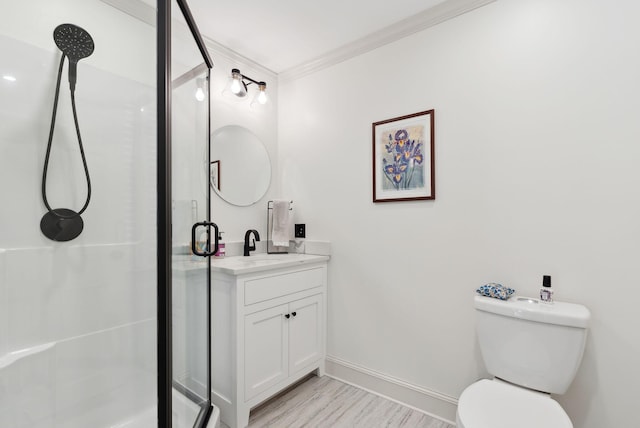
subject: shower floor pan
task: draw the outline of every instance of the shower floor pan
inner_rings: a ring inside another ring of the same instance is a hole
[[[199,407],[185,397],[178,390],[173,389],[173,417],[172,424],[173,428],[192,428],[195,419],[199,411]],[[157,428],[157,406],[152,406],[140,413],[120,423],[114,425],[109,428]],[[220,428],[220,411],[214,406],[213,412],[208,423],[207,428]]]

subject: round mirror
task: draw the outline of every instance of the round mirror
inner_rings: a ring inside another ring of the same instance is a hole
[[[264,196],[269,187],[271,178],[271,166],[269,156],[265,147],[258,137],[247,129],[236,125],[229,125],[220,128],[213,132],[211,142],[210,184],[214,191],[222,198],[231,204],[238,206],[248,206],[254,204]]]

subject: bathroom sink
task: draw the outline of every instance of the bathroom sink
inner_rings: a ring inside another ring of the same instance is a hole
[[[250,256],[230,256],[222,258],[211,258],[211,264],[212,272],[218,272],[235,275],[265,271],[304,264],[329,260],[328,256],[322,255],[300,254],[278,254],[254,253]],[[174,257],[174,270],[183,270],[188,271],[192,270],[205,269],[206,265],[204,259],[196,258],[189,256],[183,256],[181,257]]]
[[[221,258],[212,258],[212,271],[216,271],[234,275],[270,270],[302,264],[328,260],[328,256],[324,256],[305,254],[273,254],[260,253],[249,256],[237,256]]]

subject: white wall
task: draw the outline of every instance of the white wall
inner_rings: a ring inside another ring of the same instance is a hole
[[[636,184],[640,182],[640,120],[640,58],[637,53],[639,4],[633,1],[517,0],[499,1],[386,46],[290,82],[279,83],[279,161],[283,193],[297,201],[297,220],[307,222],[307,238],[329,240],[334,244],[330,269],[328,351],[334,358],[453,397],[485,373],[475,341],[472,299],[476,287],[491,280],[515,287],[520,294],[536,296],[543,274],[552,274],[558,300],[583,303],[591,309],[593,317],[585,356],[578,376],[568,393],[559,399],[578,428],[596,428],[635,425],[640,420],[633,404],[640,384],[640,336],[636,330],[640,223],[640,199]],[[436,201],[372,204],[371,199],[371,122],[435,108]]]

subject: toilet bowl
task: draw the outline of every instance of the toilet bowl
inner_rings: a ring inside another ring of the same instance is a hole
[[[459,399],[456,417],[456,428],[573,428],[571,421],[560,405],[547,394],[522,388],[497,379],[490,380],[484,379],[471,385],[465,389]]]
[[[480,350],[487,370],[495,378],[477,381],[465,389],[459,398],[456,416],[457,428],[573,428],[573,423],[557,401],[551,398],[550,394],[563,394],[572,382],[580,365],[584,351],[590,312],[586,307],[577,304],[558,302],[546,304],[532,298],[516,297],[504,301],[488,297],[476,296],[474,302],[476,313],[476,328]]]

